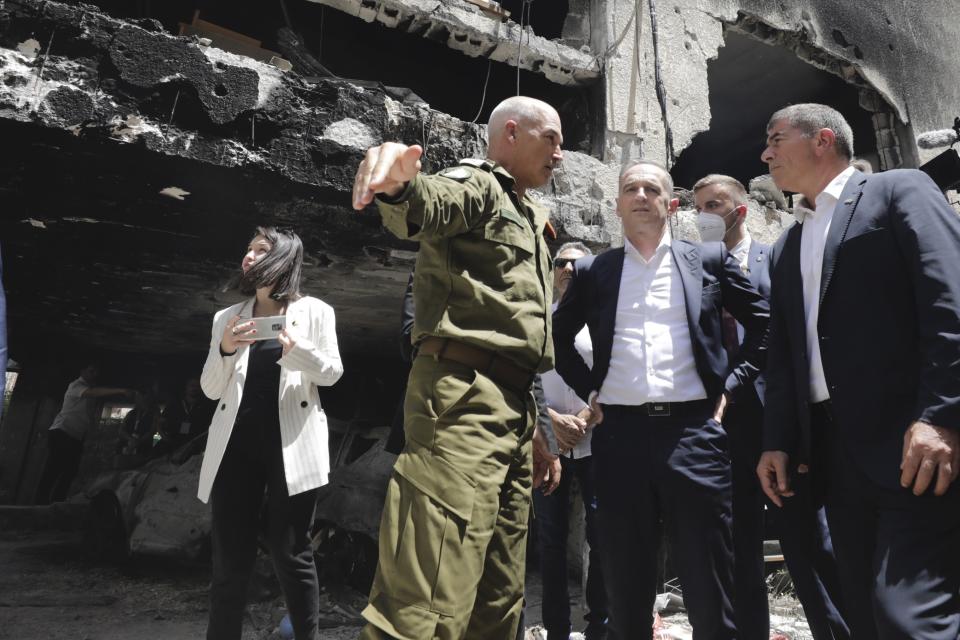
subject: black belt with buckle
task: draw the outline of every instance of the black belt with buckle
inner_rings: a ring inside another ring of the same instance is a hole
[[[667,417],[671,415],[671,403],[665,403],[647,403],[641,406],[642,408],[646,408],[646,414],[651,417]]]
[[[620,411],[626,413],[637,413],[651,417],[660,417],[683,416],[708,411],[711,406],[709,401],[705,399],[682,402],[650,402],[639,405],[602,405],[604,411]]]

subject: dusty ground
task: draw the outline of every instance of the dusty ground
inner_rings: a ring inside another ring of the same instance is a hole
[[[209,567],[185,566],[163,561],[145,560],[123,567],[92,558],[84,549],[81,534],[45,531],[41,532],[5,532],[0,534],[0,640],[193,640],[205,636]],[[267,598],[252,605],[245,620],[243,640],[258,640],[281,637],[275,631],[283,614],[280,601],[266,593]],[[343,618],[350,617],[353,602],[361,596],[323,593],[324,624],[341,624],[323,631],[323,639],[342,640],[357,638],[358,626],[342,624]]]
[[[145,559],[123,566],[95,558],[85,550],[80,533],[56,531],[0,531],[0,640],[192,640],[203,637],[206,628],[209,568]],[[323,640],[354,640],[359,632],[358,612],[363,605],[364,595],[345,589],[334,591],[327,587],[322,596]],[[258,601],[251,605],[245,623],[243,640],[279,640],[277,628],[283,614],[282,601],[270,592],[271,580],[261,580]],[[788,597],[771,600],[771,629],[782,632],[792,640],[807,640],[811,638],[796,601]],[[539,640],[541,592],[538,574],[529,575],[526,597],[527,638]],[[690,639],[690,628],[683,613],[663,616],[665,638]],[[575,629],[582,628],[582,609],[575,605],[573,615]],[[571,599],[579,603],[579,585],[571,584]]]

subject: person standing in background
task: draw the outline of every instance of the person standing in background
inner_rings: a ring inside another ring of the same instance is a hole
[[[590,447],[592,431],[586,427],[590,409],[563,380],[554,369],[541,374],[544,399],[550,423],[548,428],[554,433],[560,448],[561,478],[558,488],[550,494],[534,492],[533,500],[540,551],[540,565],[543,588],[542,603],[542,621],[548,637],[566,640],[571,630],[571,611],[568,587],[567,545],[570,515],[570,496],[574,477],[578,485],[584,510],[586,540],[589,546],[589,562],[584,596],[588,611],[585,617],[587,624],[584,634],[586,640],[601,640],[606,637],[607,605],[596,520],[597,505],[594,487],[593,461]],[[553,262],[554,300],[562,300],[573,273],[573,262],[592,253],[582,242],[568,242],[560,247]],[[575,346],[588,365],[593,362],[589,331],[585,328],[576,336]]]
[[[724,423],[730,445],[732,473],[735,615],[739,640],[767,640],[769,633],[769,612],[763,548],[765,499],[755,472],[762,446],[764,378],[759,376],[738,402],[731,405]],[[815,506],[805,486],[776,516],[780,543],[791,578],[815,640],[846,640],[851,636],[840,611],[841,598],[835,559],[823,509]],[[747,193],[742,183],[729,176],[714,174],[700,179],[693,187],[701,239],[705,242],[723,242],[751,283],[765,299],[770,295],[769,246],[755,241],[746,229]],[[724,312],[724,345],[730,355],[735,356],[743,340],[742,327]]]
[[[64,500],[79,469],[85,437],[96,424],[96,411],[102,399],[113,397],[135,398],[136,392],[131,389],[95,386],[100,372],[99,363],[90,363],[81,370],[79,377],[70,383],[65,393],[62,406],[48,431],[48,454],[35,495],[35,504],[43,505]]]

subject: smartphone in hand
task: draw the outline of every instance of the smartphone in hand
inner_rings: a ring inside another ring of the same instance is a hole
[[[286,316],[269,316],[252,318],[251,321],[255,323],[256,332],[250,339],[257,341],[273,339],[277,338],[286,325]]]

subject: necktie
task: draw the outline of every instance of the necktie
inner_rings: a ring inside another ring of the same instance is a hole
[[[736,319],[724,309],[722,312],[722,334],[724,347],[728,354],[728,357],[731,362],[736,358],[740,346]]]

